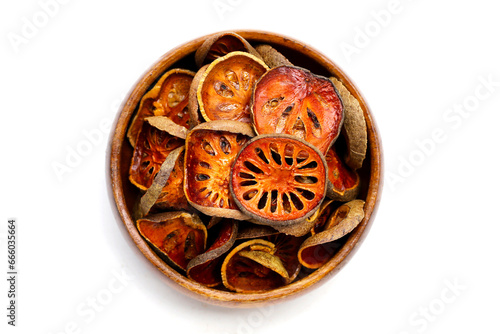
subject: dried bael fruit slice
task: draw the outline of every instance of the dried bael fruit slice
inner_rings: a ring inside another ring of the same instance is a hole
[[[230,53],[223,57],[217,59],[210,64],[202,76],[197,91],[197,97],[200,111],[206,121],[223,119],[228,120],[235,120],[247,123],[251,123],[250,110],[250,100],[254,83],[265,73],[268,68],[264,62],[256,57],[248,53],[236,51]]]
[[[226,257],[221,267],[222,280],[225,287],[233,291],[244,293],[252,293],[268,291],[282,286],[287,284],[290,280],[288,273],[280,258],[275,254],[276,248],[274,244],[268,241],[260,239],[254,239],[245,242],[234,248]]]
[[[271,68],[280,66],[284,65],[288,65],[293,66],[293,65],[286,57],[271,46],[267,44],[262,44],[255,47],[256,50],[260,55],[265,63]]]
[[[323,230],[326,223],[330,217],[334,209],[334,201],[332,200],[325,200],[322,204],[319,210],[315,214],[313,219],[310,219],[310,222],[312,222],[312,226],[310,230],[311,234],[314,235]]]
[[[332,199],[339,201],[349,201],[354,199],[358,194],[360,186],[360,180],[359,176],[356,172],[349,169],[341,160],[333,146],[326,154],[325,159],[327,163],[328,169],[327,196]]]
[[[128,130],[127,136],[132,146],[135,146],[138,135],[141,129],[145,117],[154,116],[167,116],[175,123],[188,128],[189,126],[189,115],[187,107],[189,89],[195,73],[191,71],[182,69],[172,69],[163,75],[151,90],[146,93],[142,98],[137,112]]]
[[[238,51],[244,51],[254,55],[255,56],[260,57],[259,53],[241,36],[234,32],[223,32],[218,34],[213,35],[205,40],[195,54],[195,62],[199,68],[200,67],[211,62],[216,59],[226,55],[231,52]]]
[[[159,171],[163,163],[171,151],[184,145],[184,141],[180,138],[171,135],[152,126],[147,122],[143,122],[142,129],[137,139],[137,142],[135,147],[129,172],[129,181],[142,190],[147,190],[151,185],[156,175]]]
[[[276,250],[274,254],[281,260],[288,273],[289,277],[289,283],[291,283],[298,275],[301,269],[301,265],[297,257],[298,249],[305,239],[305,237],[297,237],[281,233],[267,236],[265,239],[269,241],[275,245]]]
[[[353,200],[339,207],[335,211],[330,217],[324,226],[324,230],[315,234],[304,241],[298,252],[298,257],[301,264],[306,267],[312,269],[316,269],[320,267],[330,260],[336,251],[341,247],[341,243],[337,242],[341,238],[345,236],[353,230],[364,218],[364,201],[360,200]]]
[[[229,251],[235,242],[238,231],[238,223],[233,220],[224,220],[216,227],[219,227],[218,236],[208,250],[194,258],[188,263],[186,271],[188,277],[197,282],[209,287],[213,287],[222,283],[221,273],[222,255]]]
[[[197,215],[184,212],[168,212],[148,216],[137,221],[137,228],[140,233],[166,261],[182,270],[185,270],[189,261],[204,252],[206,245],[207,231],[204,225]]]
[[[358,101],[338,79],[332,77],[331,79],[338,91],[344,104],[345,112],[343,131],[347,144],[347,153],[345,163],[354,170],[360,169],[365,158],[367,149],[367,134],[366,123],[362,109]]]
[[[343,107],[342,102],[332,82],[327,78],[313,74],[306,69],[290,66],[280,66],[270,70],[257,82],[253,93],[251,110],[255,129],[258,134],[273,133],[283,133],[296,136],[310,143],[318,148],[324,155],[339,135],[343,120]]]
[[[185,174],[184,183],[184,191],[190,204],[197,209],[207,215],[244,220],[248,218],[241,213],[230,195],[229,188],[230,171],[234,160],[239,151],[254,133],[250,125],[235,121],[214,121],[201,124],[191,130],[186,139],[186,148],[184,170]]]
[[[190,117],[190,129],[203,122],[204,122],[203,116],[201,114],[199,110],[198,98],[197,97],[197,92],[200,81],[203,75],[208,67],[208,65],[204,65],[204,66],[200,68],[194,77],[190,87],[188,101],[188,109]]]
[[[274,227],[294,225],[305,220],[317,210],[324,198],[326,190],[326,164],[322,154],[313,146],[298,138],[289,135],[279,134],[268,134],[253,138],[239,153],[232,168],[230,188],[231,193],[239,208],[256,222]]]

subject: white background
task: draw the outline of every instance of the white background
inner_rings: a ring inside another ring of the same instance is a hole
[[[168,332],[191,333],[286,333],[310,332],[410,334],[419,333],[499,333],[500,293],[499,255],[500,251],[498,134],[500,98],[500,55],[498,10],[490,0],[460,1],[401,0],[351,1],[276,1],[224,0],[182,1],[71,1],[51,7],[51,17],[44,13],[43,0],[3,1],[0,6],[1,38],[0,87],[2,107],[1,133],[0,268],[1,333],[73,333]],[[305,296],[267,309],[227,309],[206,305],[179,294],[162,281],[161,276],[132,245],[113,215],[106,188],[105,157],[109,127],[125,94],[149,66],[170,49],[205,34],[228,29],[261,29],[287,35],[311,45],[337,63],[352,79],[368,101],[382,136],[385,158],[385,185],[381,204],[370,233],[350,263],[329,282]],[[7,219],[18,219],[18,327],[7,326],[6,241]],[[94,142],[83,157],[58,177],[53,166],[65,164],[69,154],[88,143],[86,133],[95,133]],[[430,143],[433,134],[439,133],[439,142]],[[25,26],[37,23],[38,27],[31,31]],[[91,308],[92,300],[97,300],[96,312]]]

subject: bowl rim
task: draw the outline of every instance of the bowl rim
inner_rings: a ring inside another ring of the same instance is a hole
[[[381,141],[377,127],[368,104],[351,80],[335,63],[320,52],[308,45],[293,38],[272,32],[257,30],[232,30],[218,32],[199,37],[173,48],[158,59],[135,83],[120,107],[110,133],[106,162],[107,166],[106,174],[111,204],[117,217],[125,227],[132,240],[144,256],[166,277],[169,285],[189,296],[208,303],[228,307],[250,307],[273,303],[301,295],[321,285],[338,272],[348,263],[366,237],[373,222],[380,200],[383,183],[383,161]],[[235,32],[253,44],[266,43],[291,49],[305,54],[333,76],[337,77],[358,100],[363,110],[367,126],[370,167],[369,183],[365,203],[365,216],[361,223],[351,233],[343,247],[324,265],[308,275],[288,285],[267,292],[244,294],[225,291],[209,288],[190,280],[166,264],[150,247],[140,235],[131,214],[127,208],[121,175],[121,154],[123,143],[128,143],[126,136],[128,125],[142,96],[164,71],[186,56],[193,53],[210,36],[224,32]]]

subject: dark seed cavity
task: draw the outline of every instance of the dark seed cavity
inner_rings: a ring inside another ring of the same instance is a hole
[[[229,141],[228,141],[226,137],[222,136],[221,135],[219,142],[220,146],[222,151],[227,155],[231,153],[231,145]]]
[[[296,191],[304,198],[309,201],[314,199],[315,198],[315,194],[312,192],[308,190],[300,188],[295,188]]]
[[[259,168],[250,162],[249,161],[245,161],[244,164],[246,167],[247,168],[251,171],[258,174],[263,174],[264,172]]]
[[[205,181],[211,178],[210,177],[210,176],[206,174],[198,174],[195,176],[195,180],[198,181]]]
[[[297,210],[301,211],[304,207],[304,205],[300,199],[295,193],[291,192],[289,193],[291,201]]]

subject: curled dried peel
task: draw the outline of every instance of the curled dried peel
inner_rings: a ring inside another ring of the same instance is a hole
[[[260,55],[265,63],[271,68],[284,65],[288,65],[293,66],[293,65],[286,57],[271,46],[267,44],[261,44],[255,47],[256,50]]]
[[[167,116],[175,123],[188,128],[189,115],[187,107],[189,88],[195,73],[191,71],[182,69],[172,69],[164,74],[158,81],[152,89],[143,96],[139,105],[137,113],[132,121],[128,131],[127,136],[132,146],[135,146],[137,138],[144,122],[144,118],[152,116]]]
[[[268,241],[260,239],[254,239],[245,242],[234,248],[226,257],[221,267],[222,280],[225,287],[233,291],[244,293],[251,293],[267,291],[277,288],[286,284],[289,280],[288,273],[282,262],[278,256],[274,255],[275,250],[275,245]]]
[[[360,169],[366,156],[367,146],[367,134],[366,123],[363,111],[358,101],[337,78],[332,77],[331,79],[338,91],[344,104],[345,110],[345,116],[343,130],[347,144],[347,153],[345,161],[347,165],[351,167],[354,170]]]
[[[221,273],[222,255],[229,251],[235,242],[238,231],[238,225],[236,221],[232,220],[225,220],[220,223],[217,237],[208,250],[194,258],[188,263],[186,271],[188,277],[193,280],[206,286],[211,287],[216,286],[222,283]]]
[[[346,166],[344,164],[336,152],[333,146],[327,153],[325,157],[326,163],[327,161],[328,171],[327,196],[332,199],[343,202],[353,200],[358,194],[360,186],[360,179],[358,173],[351,170]]]
[[[311,269],[315,269],[320,267],[330,260],[336,251],[341,247],[341,243],[337,241],[348,234],[361,223],[364,217],[364,212],[363,208],[365,202],[361,200],[353,200],[341,206],[335,210],[326,223],[323,231],[318,232],[304,241],[298,252],[298,257],[301,264],[306,267]]]
[[[233,197],[241,211],[250,217],[257,223],[271,226],[276,228],[298,224],[314,213],[319,207],[325,195],[326,187],[326,169],[323,156],[316,148],[302,140],[292,136],[280,134],[255,136],[239,153],[232,167],[230,189]]]
[[[234,120],[249,123],[251,122],[250,111],[250,101],[254,84],[268,69],[267,65],[260,59],[248,53],[235,51],[217,59],[211,63],[203,74],[198,85],[197,94],[197,98],[200,111],[203,117],[207,121],[218,120],[222,119],[227,120]]]
[[[259,53],[240,35],[234,32],[223,32],[221,33],[215,34],[206,39],[202,45],[198,49],[195,54],[195,62],[199,68],[206,64],[231,52],[238,51],[244,51],[260,58]]]
[[[327,78],[313,74],[309,71],[300,67],[288,66],[279,66],[267,71],[256,84],[252,97],[251,110],[255,129],[257,134],[276,133],[281,133],[293,135],[302,139],[317,147],[324,155],[335,141],[340,133],[344,115],[342,102],[332,82]]]
[[[187,135],[187,128],[179,125],[174,122],[169,118],[165,116],[152,116],[150,117],[146,117],[144,120],[154,127],[160,130],[168,133],[176,137],[180,138],[185,139]]]
[[[207,230],[197,215],[184,212],[168,212],[147,216],[141,219],[137,220],[137,227],[139,232],[158,253],[165,260],[172,265],[184,271],[189,261],[204,251],[206,246]]]
[[[190,131],[186,140],[184,191],[190,204],[203,213],[212,216],[217,216],[242,220],[248,219],[246,215],[242,214],[234,203],[229,191],[229,184],[230,172],[234,159],[241,148],[253,133],[250,125],[235,121],[214,121],[201,124]]]
[[[194,77],[189,90],[188,105],[188,110],[190,117],[190,129],[198,125],[204,121],[203,117],[199,111],[199,107],[197,93],[199,84],[203,75],[208,67],[208,65],[204,65],[204,66],[200,68]]]

